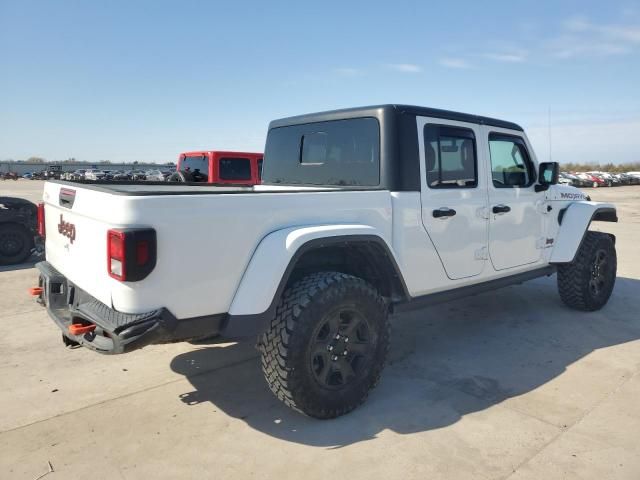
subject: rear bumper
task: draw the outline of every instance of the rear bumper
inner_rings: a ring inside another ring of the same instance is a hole
[[[46,307],[49,315],[62,331],[63,335],[70,340],[100,353],[111,354],[126,353],[150,344],[189,339],[218,334],[223,328],[226,322],[226,314],[215,315],[179,320],[165,307],[139,314],[130,314],[119,312],[102,303],[69,281],[46,261],[35,264],[40,273],[39,285],[43,290],[37,301]],[[69,327],[72,323],[96,326],[92,332],[73,336],[69,331]]]

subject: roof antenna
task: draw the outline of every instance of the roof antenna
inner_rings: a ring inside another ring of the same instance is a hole
[[[548,110],[548,134],[549,154],[549,162],[553,161],[552,160],[552,146],[551,125],[551,110],[549,105]]]

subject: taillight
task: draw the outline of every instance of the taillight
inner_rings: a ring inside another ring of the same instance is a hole
[[[108,259],[108,271],[110,276],[124,282],[126,278],[126,266],[125,261],[126,259],[124,243],[125,245],[125,235],[123,231],[109,230],[108,235],[107,253]]]
[[[38,203],[37,208],[37,227],[38,235],[44,239],[46,235],[45,218],[45,207],[44,203]]]
[[[154,269],[156,262],[156,231],[149,228],[135,228],[133,229],[110,229],[107,234],[107,269],[110,276],[120,281],[136,281],[144,279]]]

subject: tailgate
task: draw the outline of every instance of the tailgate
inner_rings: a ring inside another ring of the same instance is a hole
[[[126,212],[122,198],[104,191],[91,190],[77,184],[45,182],[43,198],[45,206],[46,242],[46,259],[69,280],[106,305],[111,306],[111,294],[114,280],[107,274],[106,259],[106,246],[107,230],[127,221],[122,212]]]

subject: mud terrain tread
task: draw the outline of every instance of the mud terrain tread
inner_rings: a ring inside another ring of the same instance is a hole
[[[614,284],[610,285],[609,292],[599,300],[594,299],[590,294],[588,287],[591,265],[595,253],[598,248],[605,248],[615,264],[616,260],[615,247],[612,238],[607,233],[588,231],[572,263],[558,266],[557,283],[560,296],[563,303],[571,308],[583,311],[592,311],[599,310],[608,300]]]
[[[337,293],[346,288],[355,286],[376,302],[381,310],[387,311],[388,307],[384,299],[375,288],[360,278],[337,272],[319,272],[305,277],[286,290],[276,310],[276,314],[270,324],[269,328],[262,336],[258,344],[261,355],[262,369],[266,380],[272,392],[288,406],[301,413],[318,418],[333,418],[344,414],[356,408],[365,401],[370,390],[378,383],[388,350],[390,331],[389,321],[385,321],[385,331],[381,333],[385,340],[384,353],[373,370],[373,377],[365,395],[339,408],[318,408],[314,399],[309,398],[309,393],[297,387],[292,380],[292,374],[294,367],[289,360],[291,354],[289,347],[292,336],[304,333],[299,323],[301,316],[314,297],[330,289]]]

